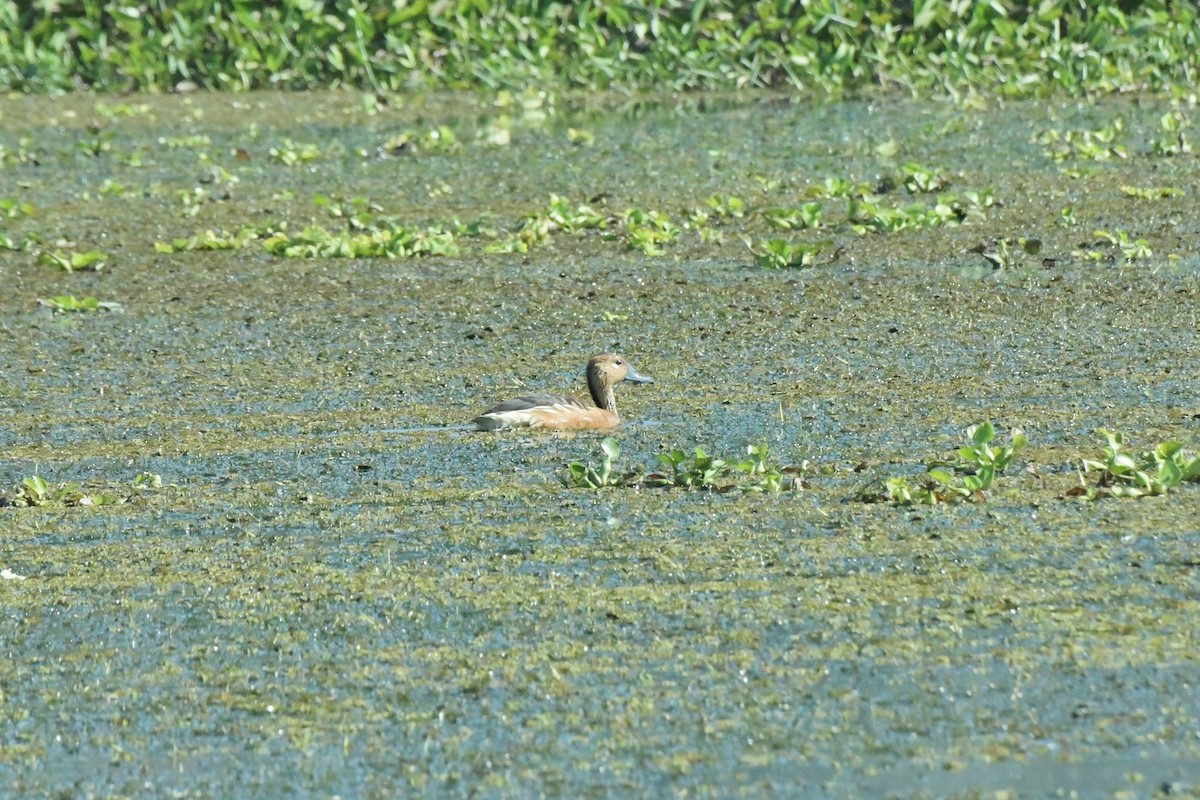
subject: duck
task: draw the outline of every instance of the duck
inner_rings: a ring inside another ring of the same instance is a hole
[[[623,356],[613,353],[602,353],[591,358],[587,363],[586,380],[593,404],[589,404],[573,396],[550,394],[534,394],[504,401],[477,416],[471,421],[477,431],[492,431],[523,428],[559,431],[602,430],[619,426],[620,420],[615,401],[614,386],[623,381],[638,384],[654,384],[653,378],[637,371]]]

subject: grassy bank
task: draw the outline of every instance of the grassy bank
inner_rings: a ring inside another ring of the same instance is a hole
[[[220,89],[356,87],[376,90],[545,87],[567,89],[719,89],[788,86],[815,93],[840,95],[880,87],[920,95],[966,95],[980,89],[1017,97],[1059,91],[1074,95],[1139,90],[1184,91],[1197,73],[1196,8],[1193,3],[1085,3],[1048,0],[1034,4],[999,1],[974,3],[788,2],[683,1],[558,3],[535,0],[495,3],[484,0],[325,3],[297,0],[279,3],[157,0],[136,5],[114,0],[83,0],[44,4],[0,3],[0,85],[19,92],[165,90],[186,86]]]

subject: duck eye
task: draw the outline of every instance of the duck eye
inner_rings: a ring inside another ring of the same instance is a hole
[[[620,359],[616,359],[614,363],[619,366],[623,364],[623,361]]]

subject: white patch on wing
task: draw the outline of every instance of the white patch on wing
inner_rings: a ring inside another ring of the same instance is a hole
[[[484,430],[488,431],[524,427],[538,427],[541,423],[533,417],[529,410],[516,410],[510,411],[489,413],[478,416],[473,421],[479,430]]]

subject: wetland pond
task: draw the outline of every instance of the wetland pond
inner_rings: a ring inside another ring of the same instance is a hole
[[[1157,497],[1079,499],[1081,459],[1103,458],[1102,427],[1124,433],[1131,454],[1177,440],[1193,455],[1199,436],[1197,161],[1184,145],[1192,109],[1151,98],[963,105],[886,100],[815,104],[769,95],[627,99],[376,97],[337,93],[0,99],[0,487],[0,598],[0,784],[17,797],[737,797],[1196,796],[1200,782],[1200,486],[1186,482]],[[600,434],[474,433],[461,424],[500,399],[539,390],[581,392],[584,361],[601,351],[621,351],[656,383],[620,387],[619,471],[659,469],[658,453],[698,448],[732,461],[764,443],[773,464],[807,464],[802,487],[766,492],[563,486],[568,461],[599,462]],[[985,495],[928,506],[885,502],[873,488],[900,476],[919,487],[929,461],[950,458],[980,420],[1030,440]]]

